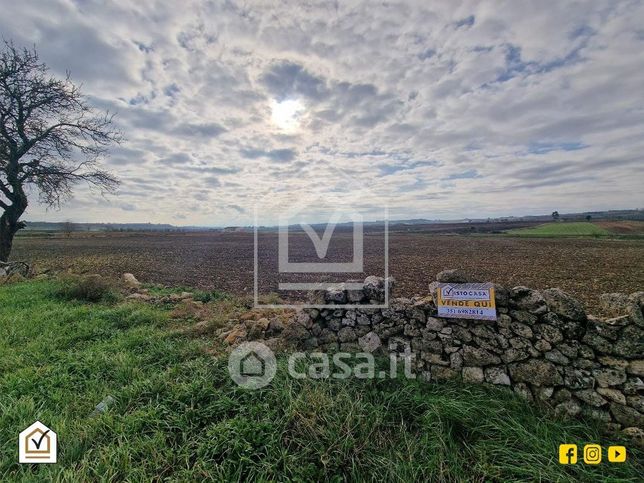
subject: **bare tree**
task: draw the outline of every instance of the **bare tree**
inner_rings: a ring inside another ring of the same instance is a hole
[[[61,231],[65,234],[66,238],[70,238],[72,233],[76,231],[76,225],[72,222],[69,220],[67,220],[61,224]]]
[[[98,116],[89,105],[77,86],[71,82],[69,75],[63,80],[50,76],[48,68],[40,61],[35,50],[19,50],[11,43],[5,42],[5,48],[0,54],[0,207],[2,214],[0,218],[0,261],[7,261],[10,254],[15,233],[26,226],[20,219],[28,205],[28,194],[31,185],[39,194],[40,201],[50,206],[57,206],[71,194],[72,187],[77,183],[84,181],[104,192],[114,191],[118,184],[117,179],[98,167],[98,162],[110,144],[121,140],[120,133],[112,128],[112,116],[108,113]]]

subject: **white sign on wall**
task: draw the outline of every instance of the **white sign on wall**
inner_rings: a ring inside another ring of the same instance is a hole
[[[436,302],[439,317],[475,319],[484,320],[497,320],[495,302],[495,297],[493,284],[489,283],[474,283],[460,284],[438,283]]]

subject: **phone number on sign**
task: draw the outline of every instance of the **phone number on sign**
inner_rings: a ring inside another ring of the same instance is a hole
[[[485,315],[485,311],[480,309],[470,308],[441,308],[438,315],[445,314],[468,315]]]

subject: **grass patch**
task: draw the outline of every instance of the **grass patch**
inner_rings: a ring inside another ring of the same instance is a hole
[[[115,284],[111,281],[99,275],[75,275],[69,274],[60,278],[53,291],[55,295],[65,300],[73,300],[89,302],[116,302],[120,297]]]
[[[598,443],[606,446],[610,441],[589,423],[552,419],[508,392],[481,386],[461,386],[454,384],[428,384],[412,380],[295,380],[287,377],[283,359],[275,379],[268,387],[258,391],[240,390],[228,377],[226,360],[207,355],[212,340],[187,337],[183,332],[171,330],[167,311],[141,304],[91,304],[52,297],[58,283],[39,280],[0,288],[0,481],[45,481],[256,480],[295,479],[299,480],[492,481],[638,481],[643,468],[636,461],[642,456],[632,448],[627,464],[561,467],[556,460],[558,443]],[[17,465],[17,434],[38,418],[59,434],[59,462],[55,465]],[[105,414],[89,417],[96,404],[110,394],[116,401]]]
[[[587,222],[553,222],[531,227],[506,231],[507,234],[516,236],[539,237],[565,237],[592,236],[596,237],[603,236],[609,236],[613,234],[605,229],[593,223]]]
[[[230,295],[226,293],[214,290],[209,291],[196,289],[182,286],[170,287],[148,284],[147,283],[144,287],[148,289],[150,295],[157,296],[165,296],[184,293],[182,292],[187,292],[191,293],[194,300],[200,301],[206,303],[231,299]]]

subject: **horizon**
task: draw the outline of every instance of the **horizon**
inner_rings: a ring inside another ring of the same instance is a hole
[[[176,228],[196,228],[219,229],[233,227],[243,227],[243,228],[256,226],[261,228],[268,227],[285,226],[287,225],[270,224],[228,225],[199,225],[164,223],[155,223],[147,221],[117,222],[119,221],[100,221],[92,222],[67,219],[59,220],[26,220],[27,224],[48,223],[57,224],[70,223],[80,225],[90,225],[94,224],[99,225],[124,225],[128,224],[135,225],[169,225]],[[489,217],[481,216],[477,217],[455,218],[428,218],[423,216],[412,218],[399,218],[375,219],[363,220],[363,223],[371,224],[380,223],[401,223],[411,221],[426,221],[430,223],[452,223],[472,221],[492,220],[493,221],[513,219],[520,220],[526,218],[531,218],[550,217],[552,214],[544,213],[535,213],[537,214],[503,215],[495,217]],[[559,212],[560,216],[579,216],[594,213],[607,214],[615,212],[631,211],[635,212],[644,210],[644,208],[614,208],[607,210],[601,210],[577,212],[573,212],[562,210]],[[329,222],[322,220],[319,221],[303,220],[302,223],[308,223],[313,225],[326,224]],[[298,224],[300,222],[293,222],[290,226]],[[337,224],[342,224],[345,222],[340,222]]]

